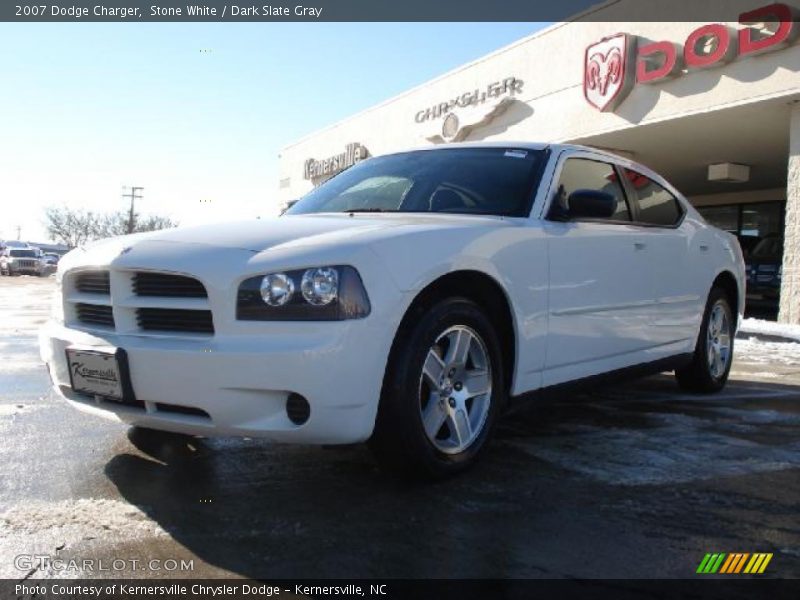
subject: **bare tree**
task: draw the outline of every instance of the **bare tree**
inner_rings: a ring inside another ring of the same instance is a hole
[[[45,223],[49,237],[72,248],[93,240],[127,234],[130,226],[129,220],[130,216],[127,211],[121,211],[110,213],[99,213],[63,207],[49,207],[45,209]],[[177,226],[177,223],[166,217],[153,215],[142,218],[137,214],[133,226],[134,232],[142,232],[158,230]]]
[[[47,207],[45,211],[45,222],[48,234],[50,238],[71,247],[75,247],[97,238],[98,215],[90,211],[74,210],[64,207]]]
[[[166,217],[154,215],[149,215],[141,219],[137,218],[134,227],[135,231],[139,232],[154,231],[176,227],[177,223]]]

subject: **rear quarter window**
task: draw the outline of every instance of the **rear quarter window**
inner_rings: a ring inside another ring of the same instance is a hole
[[[628,184],[633,193],[633,200],[638,210],[637,221],[645,224],[668,227],[676,226],[680,221],[683,215],[683,210],[677,198],[662,186],[644,175],[632,170],[624,169]]]

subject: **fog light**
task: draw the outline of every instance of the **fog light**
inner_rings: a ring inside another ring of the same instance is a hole
[[[289,394],[286,404],[286,409],[287,415],[291,422],[297,425],[302,425],[307,421],[310,415],[310,406],[307,400],[301,395],[293,392]]]

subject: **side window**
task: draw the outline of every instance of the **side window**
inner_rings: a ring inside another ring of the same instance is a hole
[[[660,185],[642,174],[625,168],[624,172],[634,193],[634,200],[638,208],[638,221],[649,224],[669,227],[676,225],[679,221],[683,212],[678,200],[668,191]]]
[[[605,192],[615,197],[617,202],[615,213],[608,219],[616,221],[631,221],[631,214],[626,199],[615,170],[610,164],[593,160],[577,158],[571,158],[566,160],[562,168],[558,186],[552,209],[557,213],[568,209],[568,199],[571,193],[580,189],[587,189]]]

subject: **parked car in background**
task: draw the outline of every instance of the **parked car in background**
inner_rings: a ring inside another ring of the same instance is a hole
[[[46,268],[45,264],[41,259],[41,253],[39,249],[34,247],[5,247],[0,254],[0,274],[5,275],[14,275],[27,274],[41,276],[45,274]]]
[[[40,260],[42,261],[43,265],[43,274],[50,275],[56,272],[58,263],[60,259],[60,255],[53,253],[43,253]]]
[[[746,261],[753,249],[759,242],[763,238],[753,235],[738,234],[736,236],[738,240],[742,250],[743,255]]]
[[[776,235],[770,235],[760,239],[745,258],[747,277],[747,305],[777,310],[779,304],[782,275],[782,265],[784,240],[782,236]]]
[[[0,243],[0,249],[9,248],[25,248],[30,247],[28,243],[16,240],[5,240]]]
[[[717,392],[725,385],[731,365],[735,333],[744,304],[744,261],[735,237],[708,224],[676,189],[649,168],[609,153],[578,146],[486,143],[449,145],[367,159],[322,184],[277,219],[173,229],[106,240],[69,253],[61,261],[57,278],[62,296],[40,334],[40,348],[56,391],[81,411],[148,428],[202,435],[258,436],[286,443],[346,444],[368,440],[382,463],[429,478],[451,475],[472,465],[487,446],[498,417],[511,399],[533,398],[532,391],[612,373],[674,370],[680,386],[697,393]]]

